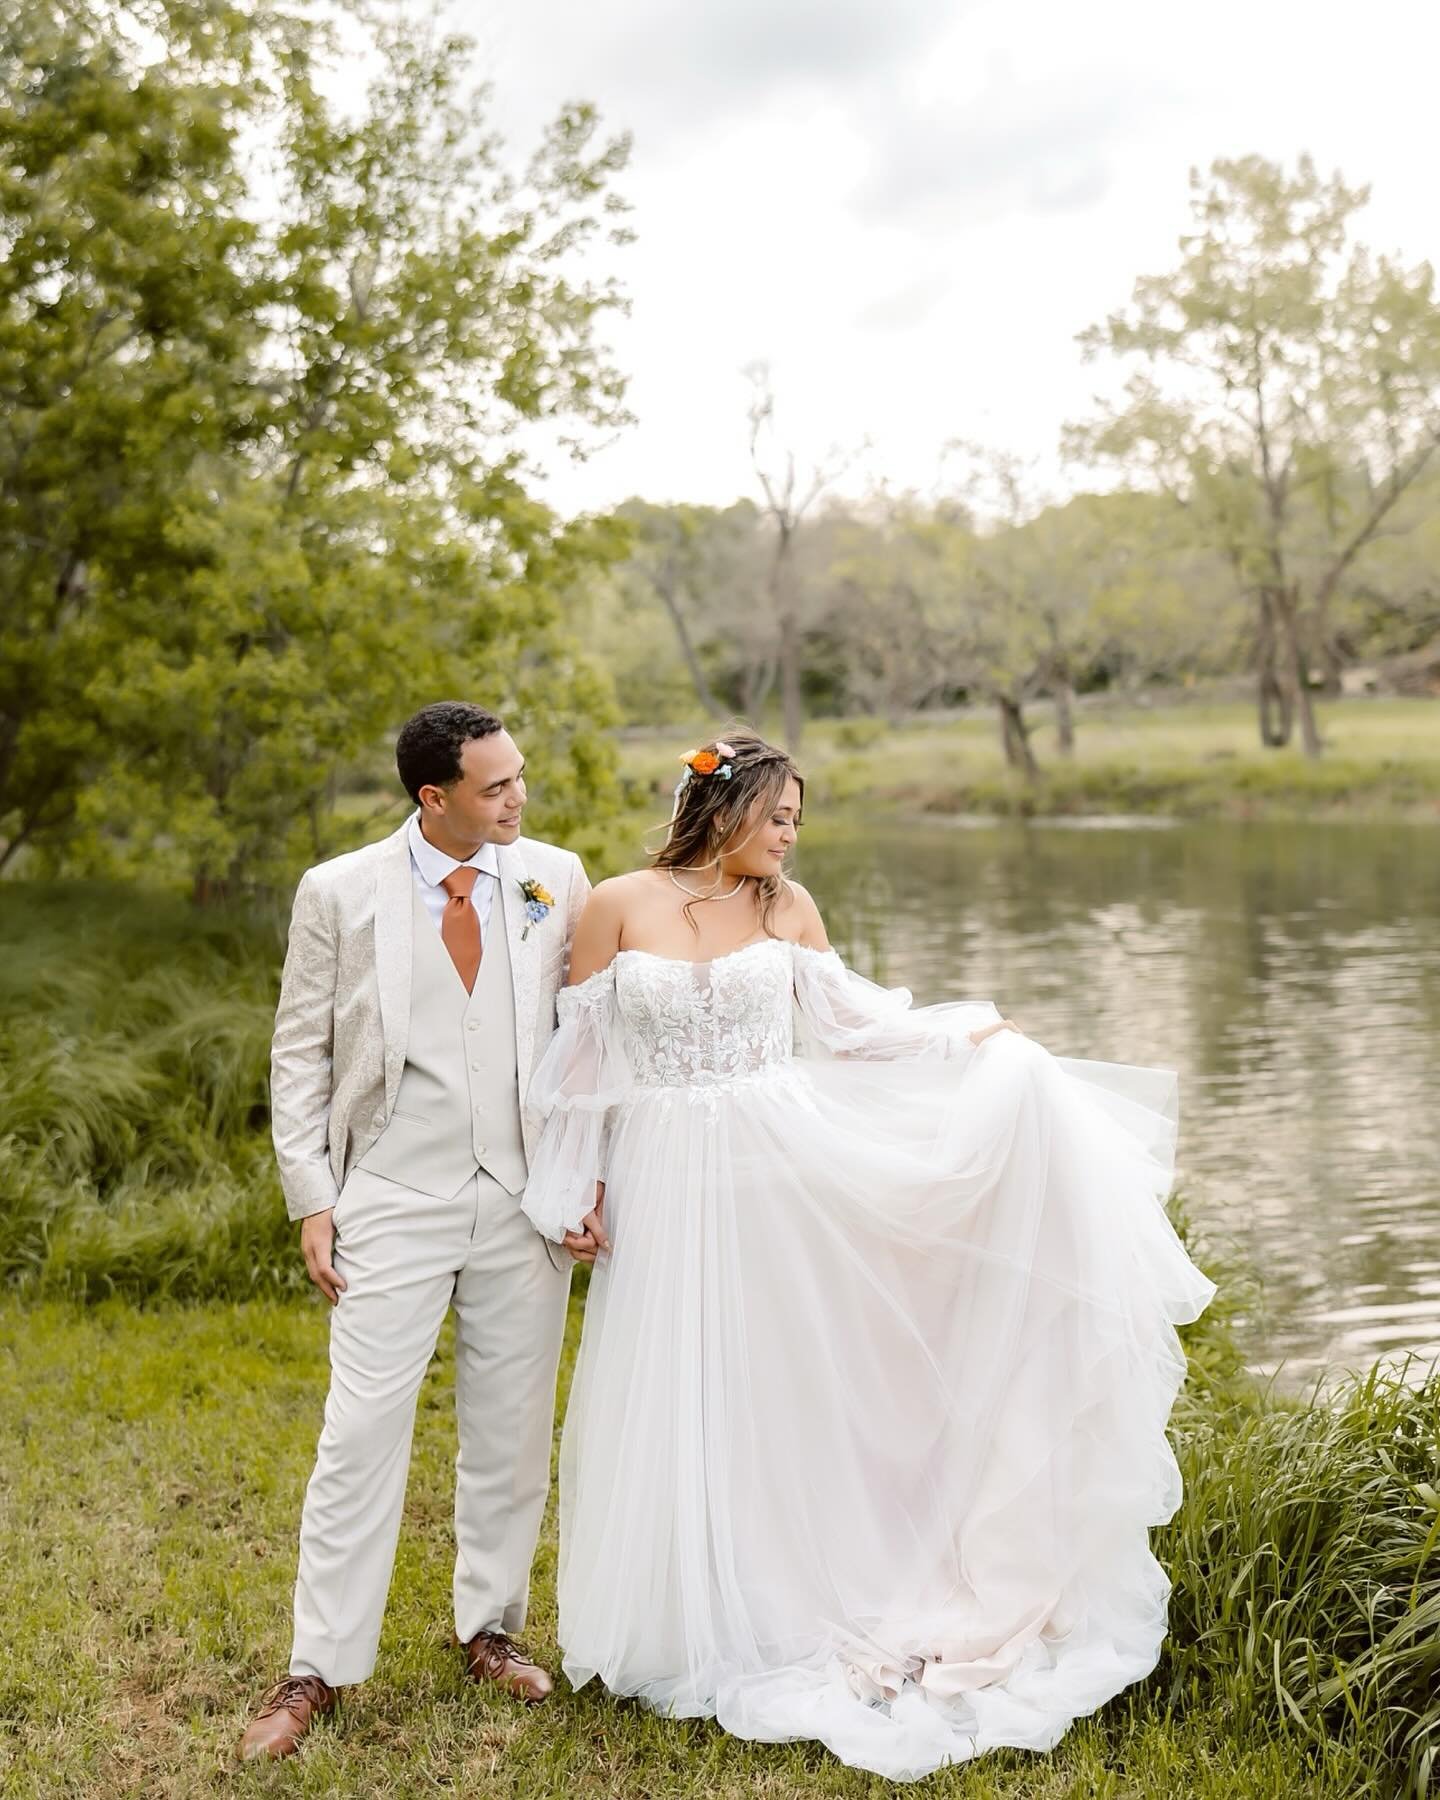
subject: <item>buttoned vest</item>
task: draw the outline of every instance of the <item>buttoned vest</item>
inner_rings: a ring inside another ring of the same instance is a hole
[[[474,990],[468,994],[418,890],[413,893],[411,1002],[406,1058],[393,1109],[382,1133],[357,1165],[428,1195],[449,1199],[481,1167],[512,1194],[522,1191],[528,1174],[521,1129],[516,1052],[515,1008],[509,948],[500,897],[495,895]]]

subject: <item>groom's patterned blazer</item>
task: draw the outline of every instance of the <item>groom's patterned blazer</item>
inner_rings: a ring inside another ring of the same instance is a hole
[[[344,1180],[387,1124],[405,1063],[410,1013],[414,884],[406,825],[379,842],[340,856],[306,871],[295,897],[272,1048],[272,1126],[288,1213],[293,1220],[334,1206]],[[579,858],[570,851],[523,837],[511,846],[497,846],[499,880],[488,931],[505,930],[514,986],[516,1059],[525,1152],[532,1159],[541,1124],[524,1105],[530,1077],[554,1030],[557,992],[566,979],[569,943],[590,886]],[[529,922],[521,889],[528,878],[547,888],[555,903],[543,921]]]

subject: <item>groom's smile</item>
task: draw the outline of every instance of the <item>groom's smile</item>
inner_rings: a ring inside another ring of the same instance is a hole
[[[513,844],[518,838],[527,797],[524,759],[509,733],[503,730],[465,743],[459,757],[459,776],[445,785],[426,785],[420,788],[421,829],[428,840],[460,861],[468,860],[484,843]]]

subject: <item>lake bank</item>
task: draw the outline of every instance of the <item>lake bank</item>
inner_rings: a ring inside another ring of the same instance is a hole
[[[1058,754],[1053,726],[1037,709],[1033,741],[1041,772],[1032,783],[1005,766],[992,713],[980,710],[941,722],[919,718],[891,727],[878,720],[815,721],[807,730],[800,758],[813,815],[828,806],[1013,817],[1119,814],[1238,819],[1354,818],[1440,821],[1440,701],[1348,699],[1318,709],[1327,754],[1310,764],[1296,747],[1268,751],[1258,743],[1252,708],[1240,702],[1182,701],[1141,705],[1108,700],[1081,708],[1073,757]],[[714,727],[698,725],[624,734],[620,759],[635,811],[651,824],[675,780],[679,753]]]

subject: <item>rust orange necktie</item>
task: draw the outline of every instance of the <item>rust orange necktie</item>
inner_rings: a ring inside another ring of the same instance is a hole
[[[463,865],[443,878],[441,884],[448,897],[441,916],[440,931],[441,937],[468,992],[473,992],[482,956],[482,944],[479,917],[472,901],[471,895],[480,871],[472,865]]]

